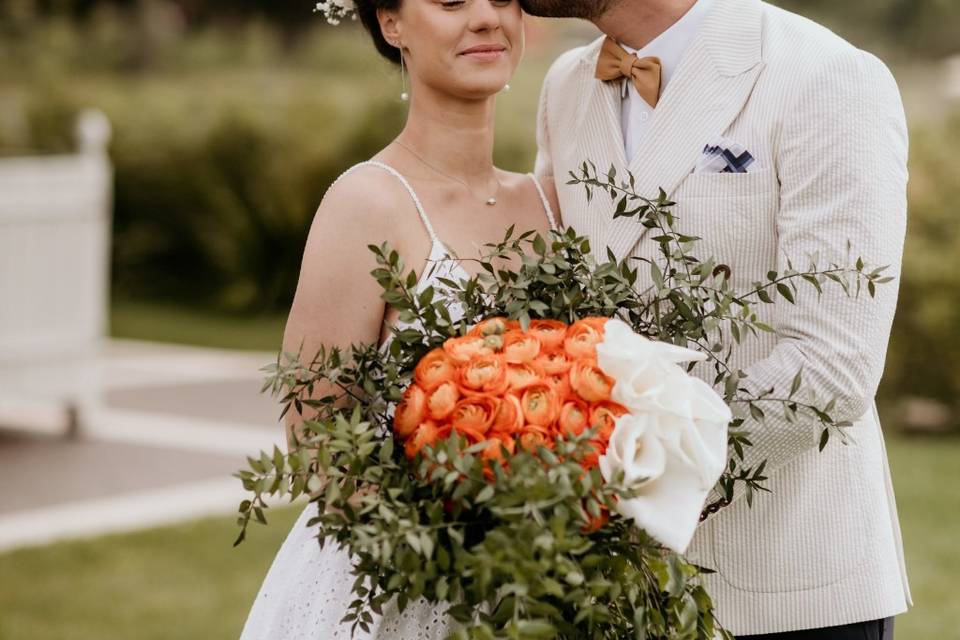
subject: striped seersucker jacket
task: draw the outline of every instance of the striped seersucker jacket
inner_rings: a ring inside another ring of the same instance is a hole
[[[639,193],[656,194],[661,187],[674,199],[680,228],[703,238],[696,253],[714,256],[731,267],[735,285],[743,289],[791,260],[802,267],[816,254],[822,264],[847,258],[847,243],[873,265],[890,265],[890,275],[899,276],[906,221],[907,135],[902,104],[895,81],[883,63],[810,21],[756,0],[717,0],[652,115],[647,136],[634,158],[626,159],[620,121],[619,84],[596,81],[594,71],[602,39],[564,54],[552,67],[544,83],[538,119],[538,175],[555,179],[564,223],[590,237],[595,252],[610,247],[617,256],[656,257],[657,246],[634,219],[613,220],[611,202],[601,195],[588,202],[583,187],[564,184],[584,160],[592,160],[602,172],[612,164],[635,174]],[[905,611],[910,602],[896,508],[874,396],[881,377],[897,297],[896,282],[879,287],[876,298],[848,299],[835,287],[820,298],[809,288],[795,306],[781,302],[759,310],[780,335],[749,339],[735,351],[733,364],[748,372],[747,386],[787,391],[796,372],[802,368],[805,382],[822,398],[838,398],[833,417],[853,421],[846,446],[835,438],[819,453],[817,424],[791,424],[771,416],[763,425],[752,424],[752,460],[766,459],[771,494],[760,494],[751,509],[742,498],[700,526],[688,555],[718,572],[705,578],[723,624],[736,634],[754,634],[831,626],[892,616]],[[720,135],[743,144],[757,160],[751,173],[691,173],[706,144]]]

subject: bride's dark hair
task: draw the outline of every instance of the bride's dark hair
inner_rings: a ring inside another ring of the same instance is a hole
[[[403,0],[355,0],[357,14],[364,27],[370,34],[379,53],[395,64],[400,64],[401,57],[400,49],[392,45],[384,38],[377,16],[377,11],[381,9],[388,10],[397,10]]]

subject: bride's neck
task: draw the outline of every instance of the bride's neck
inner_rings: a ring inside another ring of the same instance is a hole
[[[398,139],[421,155],[424,160],[438,169],[467,181],[483,182],[493,174],[494,121],[495,98],[479,101],[464,101],[430,95],[412,96],[407,122]]]

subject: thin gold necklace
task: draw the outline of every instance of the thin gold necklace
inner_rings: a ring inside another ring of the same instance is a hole
[[[394,140],[394,143],[406,150],[425,166],[444,177],[459,183],[464,186],[471,196],[476,197],[470,186],[466,181],[446,173],[427,161],[422,156],[407,145],[398,140]],[[484,200],[486,205],[493,206],[497,205],[497,198],[501,186],[499,180],[495,178],[497,186],[494,194]]]

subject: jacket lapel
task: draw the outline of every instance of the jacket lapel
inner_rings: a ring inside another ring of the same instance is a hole
[[[581,122],[577,129],[576,148],[579,153],[588,155],[577,158],[578,163],[583,160],[594,160],[608,163],[612,162],[620,168],[627,165],[621,120],[621,103],[620,92],[622,86],[620,82],[604,82],[593,77],[603,38],[600,38],[590,45],[580,61],[584,66],[583,75],[585,79],[582,95],[585,99],[581,106]],[[605,172],[608,167],[597,167]]]
[[[762,69],[761,50],[762,8],[760,0],[717,0],[655,109],[648,132],[628,167],[635,177],[637,194],[655,198],[661,188],[670,195],[691,171],[709,139],[724,132],[743,109]],[[605,234],[608,244],[619,260],[632,255],[635,247],[648,231],[634,219],[609,217]],[[594,82],[605,86],[604,102],[612,102],[617,145],[620,150],[619,158],[625,157],[619,120],[618,83]],[[606,117],[608,128],[612,118]]]

